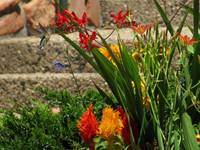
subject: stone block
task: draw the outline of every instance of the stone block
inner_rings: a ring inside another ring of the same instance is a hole
[[[29,34],[31,34],[30,31],[34,30],[38,30],[40,29],[40,25],[44,27],[44,28],[49,27],[55,23],[55,8],[51,2],[52,1],[46,0],[33,0],[28,3],[24,4],[23,3],[23,8],[26,15],[27,21],[27,25],[29,28],[28,27]]]
[[[11,8],[16,6],[21,0],[1,0],[0,3],[0,15],[2,11],[3,13],[3,11]]]
[[[16,106],[21,106],[25,104],[29,104],[32,99],[42,100],[42,96],[35,90],[38,88],[47,88],[55,90],[67,90],[72,93],[77,93],[79,88],[81,93],[91,88],[95,88],[93,83],[94,81],[97,85],[105,90],[109,90],[107,85],[101,77],[95,73],[87,73],[75,74],[75,79],[76,77],[78,84],[78,88],[77,86],[72,75],[67,73],[65,74],[54,74],[48,73],[44,74],[38,73],[34,73],[36,74],[8,74],[0,75],[0,107],[3,108],[11,108]]]
[[[5,15],[2,17],[0,17],[0,35],[3,35],[15,33],[20,30],[24,27],[24,20],[22,16],[16,12],[12,12],[12,13]]]

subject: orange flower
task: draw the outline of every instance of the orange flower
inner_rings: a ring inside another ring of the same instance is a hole
[[[90,105],[86,112],[84,112],[77,125],[77,127],[79,130],[81,136],[84,141],[89,144],[90,143],[92,142],[92,138],[94,138],[95,137],[98,130],[98,123],[96,118],[93,112],[92,113],[93,108],[93,105]]]
[[[190,38],[186,35],[179,35],[179,37],[180,41],[187,45],[193,45],[193,44],[198,42],[196,39],[192,38]]]
[[[108,107],[107,107],[103,109],[102,119],[100,124],[99,126],[99,130],[98,134],[104,138],[107,139],[111,137],[116,135],[121,134],[121,132],[123,128],[123,126],[122,121],[120,117],[120,113],[118,111],[114,111],[112,108]]]
[[[132,29],[136,32],[141,35],[143,34],[153,26],[151,24],[147,25],[140,25],[142,24],[136,26],[132,26]]]

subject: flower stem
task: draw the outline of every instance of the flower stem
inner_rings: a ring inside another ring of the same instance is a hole
[[[107,140],[108,144],[107,150],[113,150],[114,146],[113,148],[114,140],[114,138],[112,137]]]
[[[95,150],[95,143],[93,142],[92,141],[89,145],[89,150]]]

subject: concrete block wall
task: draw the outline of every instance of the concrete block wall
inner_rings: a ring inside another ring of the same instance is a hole
[[[35,36],[10,38],[10,36],[0,39],[0,107],[10,108],[17,104],[29,102],[33,98],[42,98],[34,90],[39,87],[44,87],[52,89],[66,89],[72,92],[77,92],[77,88],[71,73],[71,69],[66,58],[70,59],[71,65],[79,84],[81,92],[89,88],[94,87],[93,82],[94,81],[100,86],[105,89],[109,89],[103,80],[79,54],[60,37],[56,35],[52,35],[48,43],[43,50],[39,49],[40,38]],[[159,16],[153,4],[152,0],[100,0],[102,21],[105,27],[110,26],[111,21],[109,15],[110,11],[112,10],[116,12],[120,9],[126,10],[127,6],[132,9],[134,18],[141,23],[148,23],[159,19]],[[176,10],[179,3],[185,0],[176,0],[178,1],[169,0],[167,3],[166,9],[171,16]],[[120,32],[121,38],[126,41],[132,41],[132,32],[128,29],[122,29]],[[61,72],[57,72],[53,63],[57,61],[66,64],[67,67]],[[107,37],[113,30],[98,29],[102,36]],[[73,41],[78,42],[78,34],[76,33],[67,34]],[[113,43],[117,42],[117,35],[115,32],[108,40],[108,42]],[[181,11],[175,19],[176,26],[182,16]],[[186,29],[185,33],[189,33]]]

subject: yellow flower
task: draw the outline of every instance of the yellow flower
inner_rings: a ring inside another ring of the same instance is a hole
[[[198,143],[200,144],[200,134],[197,134],[196,137]]]
[[[141,87],[142,95],[145,95],[146,87],[146,83],[144,79],[142,79],[141,82]],[[132,80],[132,85],[134,89],[135,85],[135,84]]]
[[[141,56],[139,52],[137,52],[137,51],[133,53],[132,56],[133,58],[136,62],[141,60]]]
[[[143,105],[147,108],[148,111],[150,108],[150,102],[151,102],[149,97],[147,96],[146,95],[146,83],[144,79],[142,79],[141,82],[141,86],[142,100]],[[132,80],[132,85],[134,89],[135,85],[135,84]]]
[[[120,117],[120,113],[118,111],[114,111],[111,107],[105,107],[103,110],[102,119],[99,126],[99,130],[98,134],[104,138],[107,139],[111,137],[116,135],[121,134],[122,128],[123,130],[123,125],[122,121]]]
[[[170,49],[168,47],[166,50],[166,56],[169,57],[170,55]]]
[[[171,52],[170,48],[163,48],[161,45],[159,52],[159,56],[162,56],[163,55],[163,51],[164,51],[166,56],[167,56],[168,59],[170,55],[170,50]]]
[[[101,47],[100,49],[99,47],[99,51],[108,59],[110,59],[111,56],[110,55],[108,51],[105,47]]]
[[[112,44],[110,47],[112,51],[115,55],[115,56],[120,57],[120,49],[118,44]]]
[[[143,48],[139,48],[138,50],[132,53],[132,57],[136,62],[140,62],[142,60],[142,56],[144,52],[144,49]]]
[[[150,109],[150,105],[151,101],[149,97],[148,96],[144,96],[142,99],[142,102],[143,104],[146,108],[148,111]]]
[[[120,52],[119,45],[117,44],[111,44],[110,47],[113,53],[116,57],[120,58]],[[101,47],[100,49],[99,47],[99,51],[109,60],[112,60],[112,57],[109,52],[105,47]]]

